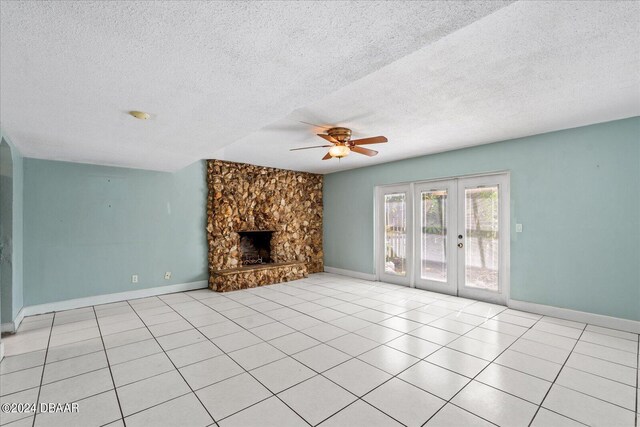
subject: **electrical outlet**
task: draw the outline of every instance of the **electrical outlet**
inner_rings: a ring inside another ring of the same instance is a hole
[[[131,276],[131,282],[134,283],[138,283],[138,276],[139,275],[135,274]]]
[[[516,224],[516,231],[517,233],[521,233],[523,230],[522,224]]]
[[[166,272],[164,278],[166,280],[172,279],[171,278],[171,274],[173,273],[169,272]]]

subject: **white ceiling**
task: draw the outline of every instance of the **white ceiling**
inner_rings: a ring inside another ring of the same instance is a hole
[[[0,125],[25,156],[50,159],[174,171],[202,158],[215,158],[323,173],[582,125],[640,115],[640,3],[634,2],[280,2],[1,2]],[[373,159],[353,154],[342,160],[321,161],[323,149],[288,152],[290,148],[323,143],[303,121],[350,126],[362,136],[387,135],[391,143],[375,146],[381,153]],[[150,121],[137,121],[125,114],[130,108],[151,112]]]

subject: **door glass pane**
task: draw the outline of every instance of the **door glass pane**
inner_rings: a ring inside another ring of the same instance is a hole
[[[394,194],[385,194],[384,200],[385,234],[385,272],[391,274],[406,276],[406,251],[407,247],[406,243],[407,239],[406,230],[406,193],[396,193]]]
[[[498,186],[465,189],[465,275],[465,286],[495,291],[499,290],[498,274],[499,262],[499,215]]]
[[[420,273],[422,279],[443,282],[447,282],[447,254],[446,250],[447,236],[447,224],[446,220],[447,204],[447,190],[433,190],[421,192],[421,235],[420,239],[421,245],[421,268]]]

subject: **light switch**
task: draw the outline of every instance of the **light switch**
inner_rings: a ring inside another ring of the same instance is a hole
[[[517,233],[521,233],[523,230],[522,224],[516,224],[516,231]]]

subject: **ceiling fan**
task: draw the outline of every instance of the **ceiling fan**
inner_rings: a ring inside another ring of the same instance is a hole
[[[333,127],[327,129],[325,134],[316,134],[320,137],[331,143],[330,145],[323,145],[291,149],[290,151],[302,150],[316,148],[329,148],[328,152],[321,160],[327,160],[334,157],[339,159],[348,155],[351,151],[371,157],[377,155],[377,151],[361,147],[361,145],[384,143],[388,141],[386,137],[382,136],[351,140],[352,130],[344,127]]]

